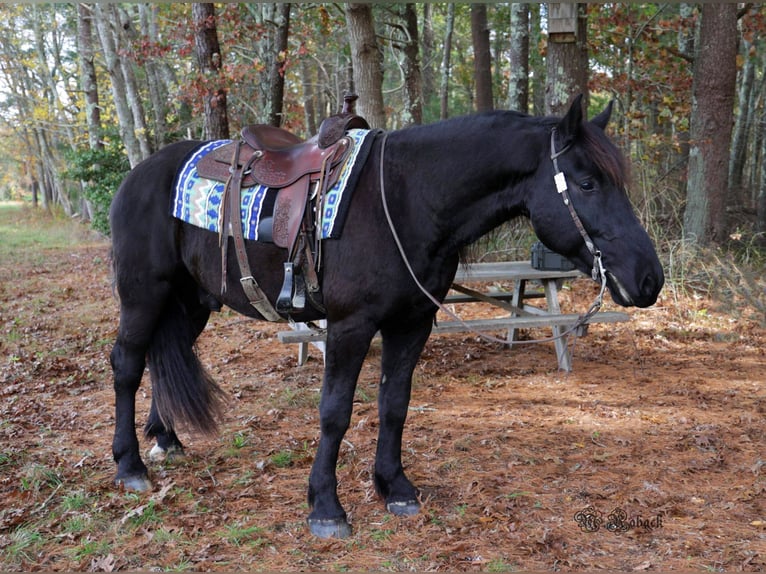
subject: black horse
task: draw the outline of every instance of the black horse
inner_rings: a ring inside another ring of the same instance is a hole
[[[584,119],[579,96],[564,118],[534,117],[510,111],[493,111],[377,135],[353,193],[341,237],[324,241],[321,279],[327,323],[326,361],[320,407],[321,437],[309,480],[310,530],[319,537],[347,536],[352,532],[337,494],[336,465],[341,441],[349,425],[357,377],[374,335],[382,335],[382,363],[378,402],[380,425],[374,472],[376,488],[391,513],[405,516],[419,511],[418,491],[405,475],[401,461],[402,435],[410,399],[412,374],[430,333],[437,308],[417,285],[407,266],[429,294],[441,301],[447,294],[459,263],[459,250],[505,221],[520,215],[528,216],[542,242],[587,272],[602,265],[613,300],[624,306],[650,307],[656,300],[664,282],[663,271],[651,241],[635,215],[625,191],[627,165],[604,131],[611,114],[611,104],[590,122]],[[150,489],[147,468],[141,459],[135,426],[135,397],[147,360],[152,378],[152,405],[145,431],[162,453],[182,448],[173,428],[182,422],[201,431],[213,431],[221,411],[221,392],[201,366],[192,348],[213,310],[225,305],[245,315],[261,320],[240,286],[235,255],[229,250],[229,288],[221,294],[222,253],[218,235],[170,217],[171,189],[182,162],[200,142],[184,141],[165,147],[131,171],[115,196],[111,212],[114,277],[120,301],[119,332],[111,355],[116,399],[116,425],[112,451],[117,465],[116,482],[135,490]],[[247,254],[259,284],[273,303],[280,289],[287,251],[267,242],[247,241]],[[292,317],[297,321],[315,320],[323,315],[309,307]]]

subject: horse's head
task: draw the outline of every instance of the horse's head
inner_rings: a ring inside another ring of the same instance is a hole
[[[545,158],[537,173],[544,181],[528,201],[529,215],[538,237],[551,249],[566,256],[582,271],[590,274],[596,264],[594,253],[600,253],[612,297],[619,305],[645,307],[655,303],[664,282],[664,273],[650,238],[636,216],[625,190],[627,171],[624,157],[603,132],[611,115],[611,104],[591,121],[586,121],[582,112],[582,97],[578,96],[567,113],[549,133],[550,147],[546,145]]]

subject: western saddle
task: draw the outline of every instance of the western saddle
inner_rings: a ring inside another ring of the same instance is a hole
[[[346,93],[342,111],[325,119],[321,124],[317,135],[306,141],[284,129],[262,124],[246,126],[241,133],[241,138],[212,151],[198,162],[197,171],[201,177],[226,183],[222,205],[222,222],[220,236],[222,259],[222,292],[226,290],[228,234],[231,234],[241,274],[240,282],[251,304],[269,321],[283,321],[285,315],[304,309],[307,296],[314,307],[323,311],[321,291],[317,274],[319,255],[316,218],[321,216],[321,209],[307,209],[314,200],[320,208],[326,192],[337,182],[343,163],[351,150],[351,140],[344,135],[350,128],[370,129],[368,123],[354,112],[354,103],[359,96]],[[288,256],[284,266],[284,281],[275,307],[268,300],[251,272],[244,241],[241,217],[241,190],[257,184],[277,190],[272,217],[262,218],[258,228],[260,237],[288,250]]]

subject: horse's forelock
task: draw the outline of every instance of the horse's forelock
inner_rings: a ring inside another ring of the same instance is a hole
[[[601,129],[588,123],[583,123],[582,139],[586,153],[599,169],[608,177],[611,182],[621,189],[625,188],[628,181],[629,170],[627,162],[624,156],[614,143],[607,137]]]

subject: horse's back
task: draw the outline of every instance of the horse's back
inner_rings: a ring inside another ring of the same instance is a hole
[[[161,198],[166,197],[169,201],[175,176],[181,165],[190,152],[198,146],[200,142],[192,141],[182,141],[170,145],[158,151],[134,167],[124,179],[114,198],[111,209],[112,223],[119,223],[121,218],[139,208],[144,208],[153,205],[162,204]]]

